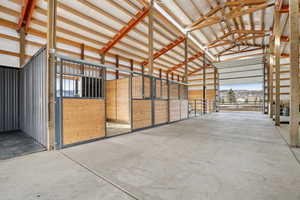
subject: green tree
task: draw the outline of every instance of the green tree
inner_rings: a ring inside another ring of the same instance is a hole
[[[230,103],[236,103],[236,99],[235,92],[231,89],[230,89],[227,94],[229,102]]]

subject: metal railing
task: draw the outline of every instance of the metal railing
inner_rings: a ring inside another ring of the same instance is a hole
[[[208,114],[213,112],[217,112],[218,110],[218,103],[216,100],[204,99],[190,99],[189,102],[189,117],[194,117],[201,116],[205,114]]]
[[[220,106],[220,110],[227,111],[261,111],[263,106],[263,102],[257,101],[251,101],[247,102],[240,102],[224,103],[220,103],[219,108]]]

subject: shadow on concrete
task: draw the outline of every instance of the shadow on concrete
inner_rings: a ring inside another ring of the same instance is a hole
[[[46,150],[47,149],[37,142],[32,138],[28,136],[24,133],[20,131],[15,131],[11,132],[8,132],[0,133],[0,160],[2,160],[9,159],[14,157],[21,156],[29,154]]]

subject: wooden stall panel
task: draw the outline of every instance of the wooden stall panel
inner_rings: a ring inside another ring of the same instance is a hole
[[[170,99],[178,99],[179,96],[178,91],[179,93],[179,89],[178,86],[180,85],[173,83],[171,83],[170,86]]]
[[[181,103],[181,119],[187,119],[188,117],[188,100],[182,100]]]
[[[132,97],[135,98],[142,98],[142,77],[140,76],[134,76],[136,77],[132,77]]]
[[[168,122],[168,101],[164,100],[155,100],[154,103],[155,109],[154,113],[155,111],[155,123],[156,125],[166,123]]]
[[[76,143],[104,137],[105,135],[105,104],[104,100],[96,99],[68,99],[63,99],[63,141],[64,145]]]
[[[203,97],[203,95],[202,90],[189,90],[188,93],[189,99],[202,99]]]
[[[109,120],[116,120],[117,116],[116,103],[116,93],[117,81],[115,80],[107,80],[106,83],[106,100],[107,118]]]
[[[148,77],[144,77],[144,94],[145,98],[150,98],[151,96],[151,79]]]
[[[170,109],[170,122],[177,121],[181,119],[180,112],[181,105],[181,101],[179,100],[170,100],[169,102],[170,106],[169,111]]]
[[[129,102],[130,104],[129,97],[129,79],[127,78],[123,78],[125,79],[118,79],[117,82],[117,90],[116,94],[117,96],[116,100],[117,112],[117,117],[116,121],[123,123],[130,123],[130,107]]]
[[[168,85],[166,81],[163,81],[162,84],[162,98],[164,99],[168,99]]]
[[[133,129],[138,129],[148,127],[152,125],[152,104],[151,100],[133,100],[132,103],[132,107],[133,111],[132,115],[133,121]]]
[[[203,94],[202,90],[190,90],[188,91],[189,99],[201,99],[203,98]],[[212,100],[216,99],[215,98],[215,90],[206,90],[206,98]]]
[[[215,90],[206,90],[206,95],[207,99],[211,100],[215,100],[215,96],[216,94]]]
[[[184,85],[180,85],[180,95],[181,99],[188,99],[188,90],[187,86]]]
[[[156,98],[160,98],[161,96],[161,88],[162,90],[161,85],[161,80],[156,80]]]

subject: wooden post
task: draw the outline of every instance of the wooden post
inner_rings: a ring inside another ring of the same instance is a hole
[[[264,59],[263,63],[264,61],[263,74],[263,106],[262,110],[263,114],[265,114],[266,106],[266,90],[267,92],[266,88],[267,84],[266,86],[266,73],[267,75],[266,70],[266,66],[265,57]]]
[[[83,60],[85,59],[85,46],[83,42],[80,47],[81,52],[80,53],[80,59]],[[76,94],[80,95],[79,94],[79,80],[76,80],[75,83],[75,88]],[[80,69],[81,67],[81,74],[85,75],[84,74],[84,64],[81,64]]]
[[[116,68],[119,68],[119,57],[120,56],[116,55]],[[116,70],[116,79],[119,79],[119,70]]]
[[[188,83],[188,40],[189,32],[186,33],[185,41],[185,45],[184,52],[185,50],[184,58],[185,66],[184,75],[185,83]]]
[[[80,59],[84,60],[85,58],[85,46],[83,42],[81,45],[80,51],[81,49],[80,58]],[[81,74],[84,74],[84,64],[82,64],[81,67]]]
[[[280,50],[280,40],[281,36],[280,25],[280,12],[276,11],[275,14],[275,124],[276,126],[280,126],[280,59],[281,55]]]
[[[83,42],[81,45],[80,51],[81,49],[80,57],[83,61],[85,58],[85,46]]]
[[[145,73],[144,65],[141,65],[141,70],[143,76]]]
[[[100,63],[104,65],[105,63],[105,54],[100,54]]]
[[[151,0],[150,5],[151,7],[149,12],[148,21],[148,55],[149,71],[149,75],[153,75],[153,64],[154,60],[153,53],[153,21],[154,21],[153,16],[153,8],[154,0]]]
[[[220,98],[220,75],[217,69],[217,91],[218,101],[218,105],[217,112],[219,112],[219,108]]]
[[[214,67],[214,85],[215,99],[215,112],[217,112],[217,69],[218,68]]]
[[[21,67],[25,62],[25,46],[26,40],[25,42],[26,35],[26,31],[25,33],[26,26],[22,26],[20,30],[19,43],[19,49],[20,53],[19,60],[19,66]]]
[[[49,110],[48,113],[48,140],[47,149],[52,151],[55,147],[55,92],[56,94],[55,85],[56,77],[55,71],[56,63],[55,65],[56,39],[56,20],[57,4],[57,0],[50,0],[52,1],[48,1],[48,8],[47,17],[48,21],[47,26],[47,46],[48,68],[48,105]]]
[[[269,57],[269,70],[270,76],[269,80],[270,86],[269,85],[270,90],[269,95],[269,116],[272,120],[273,119],[274,111],[273,103],[274,99],[273,90],[274,73],[273,75],[274,67],[274,58],[273,54],[274,50],[274,44],[271,40],[270,42]]]
[[[299,0],[289,0],[289,26],[290,32],[289,30],[290,36],[290,118],[289,125],[290,141],[290,145],[293,147],[299,146],[299,108],[300,100],[299,71]]]
[[[161,80],[162,76],[162,69],[160,67],[159,72],[159,77]]]
[[[205,53],[204,51],[203,58],[203,92],[202,90],[203,94],[203,113],[206,114],[206,62]]]
[[[270,103],[270,70],[269,63],[266,57],[265,62],[266,71],[267,85],[266,84],[267,89],[266,104],[266,108],[267,112],[264,114],[268,114],[269,112],[269,106],[268,106]]]
[[[171,80],[174,80],[174,73],[172,72],[171,76]]]
[[[133,73],[134,69],[134,63],[133,59],[130,59],[130,69]]]

